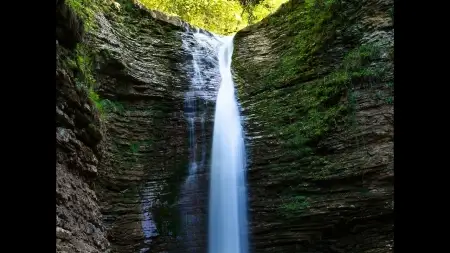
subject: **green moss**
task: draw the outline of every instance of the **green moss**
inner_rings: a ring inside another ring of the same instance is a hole
[[[389,104],[393,104],[393,96],[389,96],[385,98],[386,103]]]
[[[366,66],[371,62],[379,58],[380,56],[380,46],[374,43],[370,43],[372,44],[364,44],[356,48],[348,53],[345,57],[343,61],[344,68],[348,71],[352,71],[361,69],[361,67]]]
[[[77,86],[83,89],[87,90],[88,96],[95,106],[99,113],[102,119],[104,119],[104,113],[109,109],[111,109],[111,105],[109,101],[101,98],[95,91],[96,87],[96,81],[94,76],[93,67],[93,59],[91,51],[86,44],[78,43],[74,54],[71,59],[70,57],[67,61],[68,66],[74,70],[75,75],[75,79]]]
[[[285,128],[291,133],[288,137],[289,142],[300,139],[306,144],[310,141],[316,142],[322,137],[337,123],[338,119],[346,113],[354,114],[356,110],[356,105],[357,93],[351,89],[356,85],[374,82],[383,77],[384,73],[383,69],[370,67],[370,63],[374,61],[380,55],[380,49],[376,46],[371,44],[369,45],[363,45],[349,52],[338,69],[321,79],[306,83],[301,86],[294,95],[300,97],[299,104],[301,106],[298,115],[303,115]],[[344,96],[344,92],[349,89],[348,104],[340,103],[340,99]]]
[[[327,135],[332,129],[343,121],[347,121],[348,114],[355,124],[356,103],[358,94],[354,91],[355,87],[362,84],[366,85],[378,82],[384,77],[386,71],[383,67],[370,65],[381,57],[381,47],[376,44],[369,44],[359,45],[345,55],[340,63],[331,64],[326,53],[327,47],[332,44],[337,28],[344,25],[338,15],[348,7],[341,6],[340,1],[329,1],[307,0],[303,2],[291,2],[276,14],[263,21],[256,29],[269,29],[282,31],[284,45],[273,52],[280,58],[274,58],[269,64],[261,65],[245,62],[241,62],[236,58],[239,51],[235,54],[234,65],[236,71],[239,95],[245,98],[247,96],[259,102],[254,104],[252,109],[260,120],[268,123],[264,125],[264,131],[277,135],[287,155],[294,159],[312,156],[316,153],[317,143]],[[276,41],[280,35],[279,33],[267,33],[266,36],[273,36],[269,39]],[[331,167],[323,170],[318,175],[327,176]],[[241,34],[237,34],[236,41],[238,46]],[[347,95],[347,101],[343,100]]]
[[[96,107],[100,114],[101,115],[103,115],[104,111],[104,107],[103,106],[102,101],[97,93],[91,88],[89,88],[89,94],[88,92],[89,97]]]
[[[138,141],[134,142],[130,144],[130,149],[132,154],[136,154],[137,152],[146,148],[150,148],[153,143],[153,141],[149,139],[148,140]]]
[[[117,101],[113,101],[106,99],[101,100],[102,106],[105,110],[107,112],[124,113],[125,111],[125,106],[121,103]]]
[[[355,123],[355,115],[358,92],[352,90],[355,85],[363,83],[369,83],[382,78],[384,69],[371,68],[370,64],[379,54],[379,48],[373,45],[364,45],[349,52],[342,62],[341,66],[334,71],[322,78],[307,82],[299,82],[292,86],[277,90],[276,85],[284,81],[272,82],[265,82],[273,88],[255,96],[263,98],[267,101],[254,105],[260,116],[272,123],[265,127],[270,128],[270,132],[279,133],[282,144],[290,155],[301,158],[313,154],[317,143],[347,115],[351,116],[350,121]],[[348,89],[348,103],[341,102]],[[289,69],[289,64],[285,67]]]
[[[264,73],[257,69],[251,69],[246,62],[234,61],[238,75],[254,82],[250,85],[239,85],[239,92],[243,93],[243,86],[247,95],[265,99],[263,103],[258,103],[254,109],[262,119],[271,123],[266,126],[270,132],[279,134],[281,143],[292,156],[301,157],[311,155],[314,151],[316,142],[322,137],[336,124],[336,120],[347,110],[346,106],[338,103],[340,98],[344,96],[344,92],[350,80],[349,72],[338,69],[328,74],[324,78],[316,79],[319,65],[317,54],[320,54],[326,41],[334,36],[334,15],[337,5],[334,1],[318,1],[308,0],[304,2],[290,2],[276,14],[263,21],[268,25],[287,33],[283,48],[277,53],[280,57],[273,60],[273,65]],[[238,79],[238,83],[244,83]]]
[[[97,27],[97,25],[95,19],[95,14],[98,8],[96,7],[97,1],[95,0],[66,0],[67,5],[71,7],[74,12],[82,19],[84,23],[84,27],[86,31],[89,31]]]
[[[121,113],[125,112],[125,108],[120,102],[116,101],[112,101],[108,99],[103,99],[95,92],[93,88],[89,88],[89,97],[96,107],[102,119],[105,119],[105,115],[112,112],[117,113]]]
[[[70,58],[67,58],[67,59],[66,63],[68,68],[74,70],[78,69],[78,68],[77,64],[75,60]]]
[[[96,92],[97,86],[94,74],[93,65],[93,53],[91,49],[87,45],[83,43],[78,43],[74,53],[72,57],[68,58],[66,61],[67,66],[74,71],[75,77],[76,82],[78,87],[87,91],[88,96],[95,106],[103,120],[105,119],[105,114],[113,112],[118,113],[123,113],[125,109],[123,105],[119,102],[106,99],[100,97]]]
[[[132,0],[115,0],[116,2],[120,4],[121,7],[120,8],[121,10],[131,12],[131,11],[135,11],[136,9],[134,4]]]
[[[282,205],[280,207],[282,214],[287,215],[291,215],[305,210],[309,208],[310,204],[305,196],[295,196],[288,199],[284,200]]]
[[[302,78],[306,79],[313,75],[315,70],[311,68],[315,59],[313,56],[319,52],[325,41],[333,36],[335,32],[333,28],[336,24],[331,21],[335,20],[335,15],[333,11],[338,7],[335,1],[327,0],[323,1],[311,0],[307,0],[302,3],[289,3],[293,6],[288,10],[268,19],[270,25],[289,31],[289,36],[284,47],[285,49],[282,56],[273,69],[267,76],[265,82],[269,81],[281,86],[298,78]]]
[[[105,116],[109,113],[123,113],[125,110],[124,105],[119,102],[100,97],[97,93],[97,86],[93,68],[94,58],[98,61],[99,57],[111,58],[111,51],[107,50],[96,49],[85,41],[83,41],[77,45],[74,55],[66,63],[70,69],[74,71],[77,84],[78,87],[86,90],[89,97],[99,112],[102,120],[107,120]],[[140,11],[131,0],[123,0],[115,1],[121,3],[120,15],[115,15],[120,11],[116,9],[111,1],[103,2],[99,0],[66,0],[66,2],[83,21],[86,30],[88,31],[97,27],[97,23],[95,15],[100,12],[104,13],[109,18],[116,19],[116,24],[124,29],[136,29],[136,20],[144,19],[144,13]],[[152,21],[143,26],[149,29],[162,29],[161,28],[173,29],[171,25],[163,24]],[[148,13],[145,13],[145,18],[148,18]],[[147,30],[138,32],[149,32]],[[173,35],[177,31],[172,31]]]
[[[276,146],[274,166],[265,166],[264,171],[278,176],[273,179],[273,187],[277,186],[283,203],[279,209],[281,214],[287,216],[307,211],[310,205],[308,198],[314,195],[302,196],[291,196],[295,193],[305,195],[305,189],[313,187],[325,180],[336,179],[340,176],[358,173],[355,169],[331,154],[336,150],[329,150],[328,139],[332,133],[344,131],[342,138],[347,139],[347,130],[352,130],[351,126],[356,127],[356,115],[358,102],[363,91],[365,96],[372,93],[368,88],[382,91],[380,97],[387,103],[393,103],[390,79],[392,72],[388,57],[393,54],[386,45],[385,41],[378,43],[357,44],[363,35],[357,31],[353,32],[348,30],[354,20],[348,20],[349,10],[358,10],[361,3],[353,2],[343,5],[338,1],[305,0],[307,1],[291,1],[278,12],[251,28],[237,34],[235,38],[235,52],[233,60],[233,66],[237,76],[236,81],[239,97],[248,114],[252,116],[251,129],[272,138],[258,145]],[[273,57],[250,57],[257,51],[263,51]],[[357,149],[364,140],[355,135]]]
[[[95,79],[93,73],[93,63],[90,51],[89,50],[86,45],[85,45],[81,43],[77,45],[75,52],[76,53],[74,62],[75,62],[77,67],[78,73],[77,71],[76,77],[78,81],[83,83],[83,85],[89,88],[94,88],[95,86]]]
[[[139,151],[139,147],[140,147],[139,143],[135,142],[137,143],[132,143],[130,146],[131,151],[134,155],[135,154]]]

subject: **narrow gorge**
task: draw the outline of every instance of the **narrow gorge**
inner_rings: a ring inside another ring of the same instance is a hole
[[[278,252],[369,253],[392,253],[394,245],[394,174],[393,163],[394,53],[393,0],[291,0],[257,23],[246,27],[230,37],[220,36],[163,13],[149,10],[136,0],[56,0],[56,252],[179,253],[239,253],[221,251],[248,234],[248,251],[241,249],[240,253]],[[229,73],[230,98],[235,96],[236,102],[219,105],[218,91]],[[217,141],[238,143],[243,136],[245,147],[217,151]],[[227,206],[232,195],[249,207],[234,213]],[[211,232],[224,226],[238,232],[219,235],[226,241],[211,240]],[[246,178],[233,188],[220,182],[226,176],[227,180],[241,173]],[[220,171],[229,172],[235,165],[237,174],[217,174],[218,157],[227,164]],[[236,105],[235,114],[218,119],[216,103],[230,115]],[[248,228],[236,229],[233,222],[235,214],[243,225],[248,218]],[[210,194],[215,185],[221,194]],[[211,219],[220,222],[211,227]],[[226,63],[232,68],[224,72]],[[228,37],[229,48],[224,52]]]

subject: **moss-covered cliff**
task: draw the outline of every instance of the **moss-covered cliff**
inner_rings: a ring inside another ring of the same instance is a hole
[[[75,13],[62,1],[56,1],[56,8],[56,108],[56,244],[57,252],[104,252],[110,247],[106,237],[106,231],[102,221],[97,195],[94,190],[95,180],[98,173],[98,165],[101,158],[101,147],[100,143],[102,139],[101,124],[95,104],[89,97],[89,90],[80,85],[80,68],[76,66],[77,56],[77,45],[84,37],[83,23]]]
[[[257,252],[390,252],[393,245],[393,27],[392,13],[393,2],[389,0],[323,0],[307,0],[303,1],[291,1],[283,5],[278,12],[255,25],[238,32],[235,38],[235,48],[233,64],[238,87],[238,94],[247,120],[246,127],[251,158],[249,169],[253,244]]]
[[[149,12],[135,8],[127,12],[123,11],[115,15],[99,15],[99,29],[91,37],[93,47],[99,49],[96,59],[96,79],[99,84],[98,92],[101,98],[110,100],[112,109],[104,114],[107,122],[106,137],[106,151],[100,169],[100,185],[106,190],[100,190],[104,217],[109,230],[110,239],[113,246],[118,252],[135,252],[145,248],[152,248],[152,252],[158,252],[176,245],[176,236],[179,217],[175,207],[180,185],[187,170],[188,148],[188,127],[183,115],[184,93],[187,89],[188,80],[183,70],[183,64],[188,56],[183,50],[181,40],[182,27],[152,18]]]
[[[58,211],[57,219],[61,224],[56,228],[63,227],[73,238],[61,237],[57,243],[59,252],[69,249],[64,245],[71,244],[69,252],[102,252],[107,249],[113,252],[136,252],[151,248],[153,252],[164,251],[180,247],[178,240],[180,220],[178,206],[180,187],[187,171],[188,153],[188,127],[184,115],[184,97],[189,85],[188,75],[190,70],[189,62],[192,58],[188,49],[182,46],[182,41],[192,40],[192,33],[186,32],[193,27],[177,19],[143,9],[130,1],[120,1],[120,8],[113,2],[103,2],[95,0],[61,0],[56,4],[69,13],[74,20],[67,20],[57,13],[57,34],[67,34],[57,37],[57,43],[67,43],[66,56],[57,54],[57,62],[61,64],[64,73],[70,73],[70,87],[61,87],[58,82],[59,71],[57,74],[57,99],[65,110],[76,110],[76,105],[66,105],[70,97],[65,96],[64,92],[71,94],[77,92],[86,105],[81,104],[80,112],[84,125],[71,126],[75,131],[88,136],[92,133],[96,139],[90,148],[71,154],[76,160],[95,153],[96,158],[88,164],[79,166],[85,170],[90,169],[95,176],[81,181],[86,185],[73,190],[58,166],[57,181],[57,193],[68,191],[75,196],[89,202],[83,205],[72,200],[62,203],[58,202],[58,208],[69,208],[74,205],[80,205],[63,216]],[[84,237],[92,234],[86,224],[94,221],[99,227],[96,232],[99,242],[91,242]],[[205,137],[210,141],[212,104],[206,103],[207,110]],[[88,211],[91,218],[76,225],[68,222]],[[72,241],[84,238],[89,248],[83,247]],[[71,115],[64,114],[56,120],[61,122]],[[71,160],[64,156],[59,163],[67,163]],[[68,131],[57,127],[57,142],[60,132]],[[86,191],[93,196],[85,197],[81,191]],[[61,149],[68,148],[66,143],[61,143]],[[79,233],[75,233],[77,226],[81,226]],[[201,194],[205,196],[207,191],[205,187]],[[200,215],[205,211],[202,203]],[[63,109],[57,108],[57,114]],[[204,138],[198,133],[198,139]],[[205,59],[205,65],[210,65]]]

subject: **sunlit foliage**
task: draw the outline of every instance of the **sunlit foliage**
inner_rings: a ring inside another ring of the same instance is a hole
[[[250,24],[256,23],[275,10],[283,3],[288,0],[270,0],[256,1],[234,0],[138,0],[149,9],[160,11],[170,15],[175,15],[195,26],[220,34],[232,34]]]
[[[262,0],[264,1],[259,1],[259,3],[255,5],[250,5],[247,13],[248,17],[247,19],[249,24],[253,24],[260,21],[261,20],[265,17],[272,13],[282,4],[288,1],[286,0]]]

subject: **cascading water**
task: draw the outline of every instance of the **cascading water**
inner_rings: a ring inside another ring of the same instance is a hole
[[[247,197],[245,173],[246,158],[245,151],[243,130],[241,125],[239,109],[235,96],[235,92],[233,80],[231,73],[231,64],[233,49],[233,37],[222,37],[218,39],[222,42],[218,53],[221,82],[216,102],[214,121],[212,159],[210,175],[209,218],[208,253],[248,253],[247,216]]]
[[[185,97],[185,114],[188,125],[189,139],[189,159],[188,174],[181,188],[178,206],[181,217],[181,230],[179,236],[179,245],[170,252],[201,253],[248,253],[247,220],[247,198],[245,174],[245,152],[243,134],[237,102],[234,93],[234,85],[231,74],[231,59],[233,48],[233,37],[222,37],[197,31],[187,32],[182,35],[184,49],[191,57],[187,58],[186,70],[190,80],[190,85]],[[210,132],[210,125],[212,116],[208,105],[214,102],[216,100],[213,135],[212,162],[208,163],[207,149],[210,151],[205,132]],[[209,205],[209,210],[205,209],[207,205],[206,186],[208,175],[210,184]],[[208,226],[204,217],[208,213]],[[199,126],[202,131],[196,131]],[[207,243],[205,236],[208,232]]]
[[[207,167],[209,164],[207,160],[207,152],[208,146],[206,135],[209,119],[208,101],[212,102],[214,101],[219,79],[220,79],[215,56],[215,49],[218,42],[216,38],[207,34],[203,34],[197,30],[193,32],[189,31],[182,34],[184,50],[190,55],[185,66],[190,81],[188,90],[185,94],[185,116],[188,124],[189,142],[189,157],[188,174],[181,188],[179,204],[179,210],[181,217],[181,229],[179,239],[180,244],[175,252],[192,253],[204,253],[206,250],[206,240],[205,236],[207,224],[205,219],[207,202]],[[196,130],[200,127],[200,131]]]
[[[186,118],[188,122],[189,134],[189,156],[188,175],[181,189],[181,196],[182,198],[180,202],[181,207],[182,235],[181,240],[185,249],[185,252],[198,252],[198,246],[197,244],[198,238],[201,234],[199,224],[201,217],[201,212],[196,210],[200,203],[199,188],[199,178],[198,169],[203,170],[204,161],[202,156],[200,161],[197,161],[197,148],[196,127],[196,123],[199,118],[202,122],[204,119],[204,114],[198,111],[199,105],[202,101],[199,95],[204,87],[204,83],[198,62],[199,52],[194,47],[192,50],[192,57],[193,75],[191,79],[190,90],[186,93],[185,112]],[[202,149],[205,144],[202,142]]]
[[[157,230],[156,224],[152,221],[154,220],[150,210],[152,206],[152,195],[150,191],[150,188],[147,184],[143,189],[140,194],[141,203],[142,217],[142,228],[144,236],[143,246],[140,250],[140,253],[142,253],[146,252],[150,249],[148,245],[152,242],[151,238],[156,236],[158,235]]]

